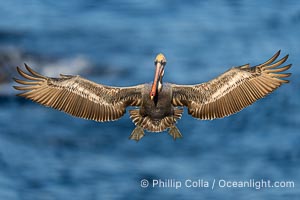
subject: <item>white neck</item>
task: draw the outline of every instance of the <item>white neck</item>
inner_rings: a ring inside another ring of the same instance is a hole
[[[162,86],[162,81],[160,79],[158,82],[158,91],[159,93],[162,89],[163,85]]]

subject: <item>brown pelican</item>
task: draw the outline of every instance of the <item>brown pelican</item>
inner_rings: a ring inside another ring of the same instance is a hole
[[[161,132],[167,129],[169,133],[174,139],[182,137],[180,132],[175,125],[177,120],[181,118],[183,111],[183,106],[188,107],[188,113],[197,119],[208,120],[225,117],[235,113],[250,105],[259,99],[264,97],[276,89],[284,83],[290,82],[281,78],[289,77],[291,73],[277,73],[288,70],[292,64],[277,68],[287,60],[288,55],[275,62],[281,52],[279,50],[275,55],[265,62],[256,66],[251,67],[247,64],[238,67],[234,67],[224,73],[218,77],[208,82],[194,85],[178,85],[170,83],[163,83],[162,81],[167,60],[163,54],[158,54],[154,62],[156,67],[154,81],[151,83],[128,87],[114,87],[98,84],[78,76],[66,75],[62,75],[58,78],[53,78],[42,75],[33,70],[25,64],[26,69],[30,73],[26,73],[17,67],[19,74],[27,80],[13,79],[23,86],[14,86],[15,89],[26,91],[17,95],[30,99],[43,105],[63,111],[74,116],[102,122],[116,120],[123,116],[128,106],[134,106],[137,108],[129,111],[130,117],[136,126],[129,138],[138,141],[144,136],[144,130],[151,132]]]

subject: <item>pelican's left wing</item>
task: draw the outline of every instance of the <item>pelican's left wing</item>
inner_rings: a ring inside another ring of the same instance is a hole
[[[15,89],[25,91],[25,92],[18,95],[32,100],[48,107],[51,107],[65,112],[74,116],[97,121],[108,121],[115,120],[124,115],[127,106],[139,106],[141,102],[141,92],[144,85],[140,85],[131,87],[114,87],[98,84],[83,78],[79,76],[63,75],[59,78],[52,78],[41,75],[33,70],[25,64],[26,69],[30,73],[26,73],[17,67],[19,74],[27,80],[13,79],[18,83],[23,85],[21,86],[14,86]]]
[[[279,50],[274,56],[264,63],[250,68],[249,64],[238,67],[234,67],[218,77],[208,82],[196,85],[173,85],[173,105],[178,106],[187,106],[188,108],[189,114],[196,118],[207,120],[224,117],[235,113],[250,105],[259,99],[264,97],[275,90],[284,83],[288,83],[290,81],[281,79],[290,76],[290,73],[279,73],[287,70],[292,66],[290,64],[280,68],[275,68],[287,61],[288,55],[276,62],[274,62],[281,52]]]

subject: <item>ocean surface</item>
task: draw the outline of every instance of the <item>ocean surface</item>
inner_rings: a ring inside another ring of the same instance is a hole
[[[82,0],[67,1],[37,0],[0,0],[0,184],[0,199],[11,200],[45,200],[151,199],[221,199],[292,200],[300,198],[300,14],[300,2],[295,0],[253,1],[224,1],[160,1],[114,0],[110,1]],[[175,141],[166,133],[148,133],[138,142],[127,139],[134,128],[127,112],[122,119],[113,122],[101,123],[79,119],[15,96],[11,78],[17,76],[15,68],[25,62],[41,73],[54,77],[60,74],[79,74],[98,83],[117,86],[130,86],[152,81],[154,70],[153,62],[157,53],[165,53],[168,62],[165,71],[164,81],[180,84],[194,84],[208,81],[234,66],[246,64],[257,65],[268,59],[280,49],[283,55],[290,54],[287,63],[292,63],[290,83],[284,85],[270,95],[235,115],[222,119],[210,121],[195,120],[185,112],[182,118],[177,124],[184,137]],[[234,186],[234,182],[241,184],[247,181],[248,185]],[[274,187],[275,181],[282,187]],[[268,188],[264,182],[271,182]]]

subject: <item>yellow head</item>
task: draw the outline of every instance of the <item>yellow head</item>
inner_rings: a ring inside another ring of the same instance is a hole
[[[158,63],[164,64],[162,63],[166,64],[167,61],[166,60],[165,56],[161,53],[160,53],[156,56],[155,60],[155,64]]]

